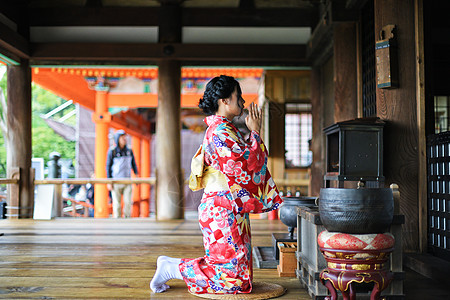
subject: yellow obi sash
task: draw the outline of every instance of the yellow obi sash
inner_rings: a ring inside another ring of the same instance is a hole
[[[203,148],[201,145],[200,147],[192,159],[191,164],[191,172],[189,182],[189,188],[193,191],[197,191],[203,188],[205,193],[222,191],[229,190],[227,180],[224,174],[210,166],[204,166],[204,153]]]

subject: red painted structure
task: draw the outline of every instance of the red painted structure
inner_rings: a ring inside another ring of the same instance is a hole
[[[141,177],[150,177],[150,162],[151,124],[132,108],[156,108],[158,104],[158,93],[151,85],[158,77],[158,69],[154,67],[131,67],[104,67],[100,68],[70,66],[72,67],[36,67],[32,69],[32,80],[37,84],[63,98],[79,104],[93,111],[93,120],[96,125],[96,133],[95,174],[96,178],[105,178],[106,153],[109,146],[108,133],[110,128],[125,130],[132,138],[132,146]],[[261,78],[264,69],[256,68],[182,68],[181,108],[195,108],[203,93],[204,85],[210,78],[223,74],[238,78]],[[148,217],[149,211],[150,185],[144,185],[140,186],[136,185],[133,189],[133,217]],[[106,185],[96,184],[95,189],[95,217],[102,218],[109,218],[108,195]],[[120,89],[120,85],[123,79],[130,79],[142,87],[141,90],[129,92]],[[247,104],[258,101],[258,93],[245,93],[245,87],[243,96]],[[119,108],[123,110],[115,114],[111,113],[111,108]]]

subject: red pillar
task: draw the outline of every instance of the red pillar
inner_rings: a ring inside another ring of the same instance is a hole
[[[141,162],[140,171],[141,177],[150,177],[150,138],[146,139],[143,139],[141,145]],[[149,217],[149,212],[150,190],[150,184],[141,184],[141,192],[140,213],[140,217]]]
[[[139,217],[140,213],[140,203],[141,199],[140,194],[140,185],[138,184],[133,184],[133,188],[132,197],[133,203],[131,217]],[[132,137],[132,142],[131,142],[136,164],[138,167],[138,171],[141,175],[142,174],[142,170],[140,170],[141,166],[141,139],[137,137],[133,136]],[[134,178],[138,177],[133,173],[132,176]]]
[[[93,115],[93,120],[96,125],[95,163],[95,178],[106,178],[106,167],[107,153],[109,145],[108,135],[109,127],[109,123],[111,119],[111,116],[108,111],[107,96],[108,92],[104,90],[97,90],[95,102],[95,112]],[[94,190],[95,194],[94,215],[95,218],[109,218],[108,197],[108,191],[105,184],[95,184]]]

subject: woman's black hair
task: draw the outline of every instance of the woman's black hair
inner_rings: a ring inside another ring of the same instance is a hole
[[[242,93],[239,82],[232,77],[224,75],[221,75],[212,79],[207,83],[205,91],[202,98],[200,99],[198,107],[203,110],[206,115],[212,115],[216,113],[218,109],[218,99],[224,99],[229,98],[236,88],[237,92],[238,99],[240,99]]]

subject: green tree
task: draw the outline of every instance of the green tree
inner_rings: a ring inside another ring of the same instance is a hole
[[[32,157],[43,157],[46,164],[47,163],[51,152],[56,151],[60,153],[62,158],[75,159],[75,142],[67,141],[53,131],[41,117],[42,116],[67,101],[61,98],[33,83],[32,86]],[[6,67],[1,66],[0,69],[0,74],[4,74],[0,79],[0,91],[6,100],[4,105],[0,105],[0,121],[6,121],[2,116],[5,111],[7,102],[6,95],[6,89],[7,83],[6,74],[1,71],[6,71]],[[6,177],[6,148],[4,132],[0,137],[0,177]],[[57,117],[63,117],[68,111],[61,111],[56,114]],[[74,117],[71,124],[75,123]]]

